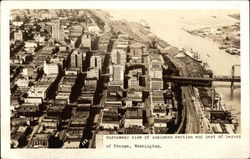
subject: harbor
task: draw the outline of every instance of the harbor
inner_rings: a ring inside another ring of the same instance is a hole
[[[182,29],[190,30],[204,27],[208,27],[221,26],[231,25],[238,21],[238,20],[227,15],[231,13],[230,11],[222,13],[223,12],[217,11],[218,12],[212,11],[205,14],[207,15],[201,15],[204,17],[208,16],[207,20],[201,20],[201,16],[195,12],[191,13],[187,13],[184,15],[177,11],[168,11],[160,10],[152,15],[150,15],[145,11],[138,11],[133,13],[144,19],[149,23],[151,28],[150,31],[170,44],[180,49],[187,47],[192,48],[198,52],[199,52],[200,56],[204,63],[207,63],[214,74],[226,75],[230,75],[232,66],[240,64],[240,57],[228,54],[223,50],[219,49],[220,45],[208,39],[205,39],[201,37],[193,35]],[[214,87],[218,93],[222,97],[227,109],[231,111],[234,116],[238,121],[240,123],[240,92],[241,92],[240,85],[236,84],[236,88],[232,91],[231,91],[229,83],[219,82],[214,82]],[[121,19],[125,17],[129,20],[133,21],[137,21],[136,17],[132,16],[131,12],[121,11],[112,11],[114,18]],[[162,18],[161,25],[154,17],[159,14],[164,15]],[[240,66],[236,70],[236,75],[240,75]],[[186,22],[187,20],[192,19],[193,23],[191,24]],[[212,18],[211,19],[211,15],[217,15],[216,19]],[[220,59],[220,62],[217,62],[217,59]],[[240,131],[240,129],[240,125],[238,127]],[[173,13],[175,14],[170,14],[170,12]],[[123,14],[124,17],[122,17],[122,12]],[[212,21],[214,23],[209,23]]]
[[[51,27],[62,26],[61,29],[55,29],[50,33],[43,33],[54,36],[47,41],[44,46],[39,50],[36,42],[26,42],[24,50],[11,58],[11,65],[13,69],[11,73],[11,104],[12,148],[33,148],[102,148],[102,135],[121,134],[234,134],[240,131],[240,122],[235,114],[229,108],[224,97],[224,93],[220,91],[221,85],[226,84],[226,93],[231,91],[231,97],[235,97],[233,93],[239,89],[241,78],[237,71],[241,64],[231,64],[227,67],[217,59],[213,63],[223,65],[223,67],[214,69],[210,58],[215,58],[208,46],[200,40],[199,44],[191,42],[196,40],[183,42],[185,36],[175,35],[182,45],[175,46],[157,34],[154,29],[146,20],[134,22],[125,19],[119,20],[110,19],[106,11],[94,10],[73,11],[65,10],[65,16],[61,11],[54,10],[56,14],[67,17],[68,21],[54,21]],[[13,40],[22,39],[19,32],[15,32],[16,25],[12,25],[12,30],[15,36]],[[19,54],[31,54],[31,60],[20,58]],[[88,17],[88,23],[82,25],[80,17]],[[194,45],[208,48],[204,52]],[[71,18],[73,13],[78,15],[78,20]],[[27,64],[31,64],[38,69],[28,68]],[[25,132],[22,128],[22,122],[26,122]],[[224,68],[231,71],[221,73],[217,70],[223,71]],[[191,36],[181,28],[183,34]],[[32,14],[39,16],[36,9]],[[18,66],[21,71],[13,67]],[[33,53],[32,49],[39,51]],[[46,138],[45,143],[41,142]],[[31,27],[34,22],[30,22]],[[71,24],[67,28],[67,23]],[[86,24],[91,25],[86,28]]]

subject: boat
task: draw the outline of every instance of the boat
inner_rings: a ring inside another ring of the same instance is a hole
[[[192,50],[192,48],[190,49],[183,49],[182,51],[185,55],[190,57],[191,58],[195,61],[201,63],[202,63],[202,59],[201,61],[199,53]]]
[[[150,27],[148,23],[144,20],[140,20],[139,23],[139,24],[148,29],[150,29]]]

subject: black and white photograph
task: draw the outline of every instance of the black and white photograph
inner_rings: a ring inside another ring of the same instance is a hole
[[[241,72],[246,65],[242,61],[242,56],[250,53],[242,51],[242,17],[240,8],[177,9],[161,8],[127,8],[111,7],[107,8],[89,7],[85,6],[81,8],[59,8],[51,6],[47,8],[11,8],[8,13],[8,36],[8,52],[3,52],[9,57],[8,66],[1,67],[1,71],[6,68],[9,73],[9,77],[0,76],[7,79],[8,91],[1,89],[1,95],[6,92],[5,97],[8,102],[3,106],[8,109],[9,141],[10,149],[99,149],[107,148],[116,149],[162,149],[163,145],[157,144],[157,140],[150,142],[155,144],[138,143],[130,144],[109,144],[108,140],[131,139],[152,137],[157,139],[175,138],[182,139],[189,143],[188,138],[216,138],[222,136],[233,139],[238,138],[247,130],[241,120],[249,119],[249,103],[242,103],[242,90],[241,85],[243,76]],[[248,107],[248,118],[242,118],[243,107]],[[244,98],[248,98],[249,94],[245,94]]]

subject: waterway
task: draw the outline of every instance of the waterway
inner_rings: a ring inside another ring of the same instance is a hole
[[[240,64],[240,56],[231,55],[222,50],[218,48],[219,44],[216,43],[209,39],[203,38],[196,36],[190,34],[183,30],[183,28],[189,30],[206,27],[223,26],[230,25],[240,21],[227,15],[232,14],[239,13],[239,10],[149,10],[151,9],[143,10],[127,10],[107,10],[112,15],[114,19],[125,19],[129,21],[134,21],[138,22],[139,20],[143,19],[148,22],[151,28],[150,30],[156,35],[164,40],[170,44],[179,48],[180,49],[187,47],[199,52],[202,60],[208,63],[215,75],[231,75],[232,66]],[[216,90],[221,96],[226,106],[226,109],[232,112],[232,114],[238,121],[240,123],[240,94],[241,90],[240,88],[240,84],[236,84],[233,93],[230,88],[230,83],[218,82],[214,84]],[[240,75],[240,67],[235,67],[235,75]],[[237,132],[240,133],[240,124],[239,126]]]

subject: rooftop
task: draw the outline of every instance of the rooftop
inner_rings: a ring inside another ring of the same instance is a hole
[[[115,111],[104,111],[103,114],[102,122],[114,123],[115,122],[120,121],[120,119],[118,113]]]
[[[32,140],[48,140],[49,139],[51,135],[48,133],[37,133],[33,136]]]
[[[128,108],[126,112],[126,119],[142,119],[143,113],[142,114],[142,109],[138,108]]]

